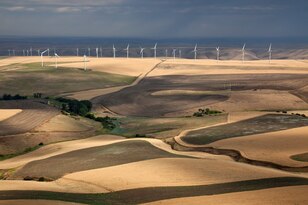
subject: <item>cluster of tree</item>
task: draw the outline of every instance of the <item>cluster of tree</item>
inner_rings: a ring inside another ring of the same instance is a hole
[[[40,93],[34,93],[33,96],[35,98],[42,98],[42,95],[44,94]]]
[[[112,118],[108,116],[104,117],[95,117],[95,115],[91,113],[89,113],[84,117],[86,117],[93,120],[100,122],[101,122],[101,123],[105,129],[109,130],[113,130],[116,126],[115,122],[116,120],[116,118]]]
[[[0,100],[20,100],[27,99],[27,96],[22,96],[18,94],[14,95],[6,94],[4,94]]]
[[[85,116],[90,112],[92,107],[92,103],[90,101],[86,100],[78,101],[79,100],[70,99],[59,97],[55,99],[55,100],[61,103],[61,108],[62,110],[71,114],[83,116]]]
[[[208,108],[204,109],[199,109],[197,113],[196,111],[193,115],[193,116],[198,117],[206,116],[210,115],[214,115],[222,113],[223,112],[215,110],[211,110]]]

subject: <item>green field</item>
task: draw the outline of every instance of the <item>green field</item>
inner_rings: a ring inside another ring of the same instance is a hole
[[[297,161],[308,162],[308,152],[307,152],[305,153],[304,153],[296,155],[291,156],[291,160],[292,159]]]
[[[118,119],[118,127],[111,132],[113,134],[120,135],[128,137],[135,137],[137,133],[139,135],[144,135],[148,137],[162,138],[166,138],[173,137],[177,135],[182,131],[189,129],[208,126],[220,123],[226,122],[227,118],[227,114],[221,114],[216,116],[194,117],[165,118],[158,118],[136,117],[127,117]]]
[[[192,144],[202,145],[211,143],[220,140],[237,137],[276,131],[289,129],[304,126],[308,126],[308,119],[301,116],[292,115],[270,114],[261,116],[250,119],[228,124],[217,126],[212,127],[189,132],[187,135],[182,138],[185,142]]]
[[[1,95],[5,93],[12,94],[31,95],[36,92],[40,92],[47,95],[56,95],[68,92],[72,92],[84,90],[96,89],[117,86],[130,84],[137,78],[135,77],[127,76],[94,71],[85,71],[81,69],[69,68],[60,68],[56,69],[55,67],[46,65],[45,67],[41,67],[40,63],[33,63],[29,64],[16,64],[8,66],[8,70],[0,72],[0,93]]]

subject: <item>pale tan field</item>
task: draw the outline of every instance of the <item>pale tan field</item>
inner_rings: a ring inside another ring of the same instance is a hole
[[[0,121],[2,121],[11,117],[23,111],[20,109],[0,109]]]
[[[71,117],[64,115],[61,114],[54,117],[47,122],[40,126],[35,129],[35,131],[42,132],[81,132],[89,130],[93,128],[91,125],[87,124],[86,125],[87,121],[85,120],[75,119]]]
[[[266,90],[259,90],[255,91],[237,91],[231,92],[229,99],[225,101],[212,104],[208,107],[219,110],[225,110],[229,112],[248,111],[276,110],[304,109],[308,109],[308,104],[300,98],[294,95],[293,95],[286,91]]]
[[[235,205],[243,204],[248,205],[262,205],[266,204],[277,205],[296,205],[294,204],[303,205],[308,203],[307,194],[308,186],[295,186],[293,187],[287,187],[273,188],[262,190],[251,191],[232,193],[224,194],[209,196],[202,196],[192,197],[178,198],[158,201],[144,204],[150,205],[160,205],[164,204],[171,205],[185,204],[196,205],[216,205],[218,204]]]
[[[308,73],[308,60],[301,61],[291,60],[275,60],[270,63],[270,65],[268,61],[259,60],[255,61],[246,61],[246,62],[230,60],[226,61],[218,61],[205,59],[205,60],[176,59],[175,61],[169,59],[151,73],[149,76],[174,75],[199,75],[222,74],[247,74],[268,73],[266,74],[275,73]]]
[[[182,186],[205,185],[220,183],[232,182],[244,180],[267,178],[276,177],[290,176],[288,173],[260,167],[256,167],[244,164],[237,163],[230,160],[195,159],[186,159],[182,158],[178,159],[165,158],[161,159],[148,160],[139,162],[120,165],[101,169],[97,169],[73,173],[65,176],[61,179],[76,181],[92,184],[110,191],[115,191],[145,187],[176,186]],[[103,189],[97,191],[103,191]]]
[[[308,162],[296,161],[290,158],[293,155],[300,154],[306,152],[308,147],[308,126],[304,127],[298,128],[275,132],[254,135],[241,137],[232,138],[218,141],[208,145],[216,148],[227,149],[232,149],[240,151],[242,155],[250,159],[273,162],[278,164],[283,165],[294,167],[308,166]]]
[[[82,204],[69,202],[60,201],[56,201],[40,200],[2,200],[1,202],[0,200],[0,205],[26,205],[24,204],[31,205],[80,205]]]

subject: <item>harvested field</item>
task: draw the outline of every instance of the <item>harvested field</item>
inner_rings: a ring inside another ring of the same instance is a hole
[[[283,177],[279,178],[273,178],[243,181],[219,184],[195,186],[164,187],[143,188],[137,189],[126,190],[105,194],[79,194],[55,192],[37,191],[0,191],[0,200],[34,199],[55,200],[84,203],[87,204],[134,204],[147,203],[155,201],[162,200],[185,197],[213,195],[217,195],[231,193],[238,193],[246,191],[250,191],[261,190],[279,187],[289,187],[303,185],[307,185],[308,183],[307,179],[291,177]]]
[[[0,121],[2,121],[11,117],[21,112],[23,110],[19,109],[0,109]]]
[[[228,103],[222,108],[227,109],[229,104],[233,104],[233,109],[236,105],[237,110],[254,110],[258,109],[275,108],[270,107],[271,103],[287,97],[286,103],[280,107],[292,109],[307,109],[307,103],[295,96],[288,93],[288,91],[295,90],[305,85],[308,80],[308,74],[303,74],[299,75],[295,74],[277,74],[273,75],[261,74],[247,75],[249,74],[242,74],[238,75],[211,75],[189,76],[171,76],[147,77],[135,86],[123,89],[117,92],[108,94],[94,99],[96,103],[100,103],[107,107],[112,111],[123,115],[136,116],[163,116],[172,113],[176,116],[184,111],[195,109],[208,106],[209,107],[214,106],[219,107],[219,103],[229,102],[230,96],[227,91],[233,91],[230,93],[235,93],[230,103]],[[171,95],[157,95],[157,92],[167,92],[170,90],[179,90],[198,91],[193,96],[178,92]],[[249,100],[251,96],[254,96],[255,101],[250,105],[252,100]],[[237,93],[242,93],[240,98],[237,99]],[[199,94],[208,90],[208,94]],[[260,97],[263,101],[259,101]]]
[[[308,126],[308,119],[300,116],[291,115],[271,114],[266,115],[262,116],[237,122],[198,130],[190,132],[185,136],[181,138],[184,141],[191,144],[202,145],[208,144],[217,141],[225,139],[237,137],[244,136],[250,137],[247,135],[259,134],[263,133],[289,129],[299,127]]]
[[[2,121],[0,121],[0,136],[18,134],[27,132],[42,124],[46,122],[53,117],[59,114],[58,110],[42,103],[30,100],[21,100],[17,101],[0,101],[0,108],[11,109],[22,109],[23,111],[17,114],[12,117]]]
[[[61,177],[66,174],[74,172],[117,165],[149,159],[173,157],[178,157],[178,156],[161,150],[153,146],[148,142],[135,140],[133,141],[121,142],[109,145],[84,149],[75,151],[36,161],[27,164],[13,174],[12,179],[22,179],[27,176],[38,178],[43,176],[49,179],[56,179]],[[53,167],[53,169],[49,169],[49,167]]]
[[[270,132],[261,134],[233,138],[221,140],[207,145],[207,146],[212,147],[219,149],[227,149],[236,150],[240,151],[243,156],[247,158],[255,160],[271,162],[285,166],[298,167],[308,166],[308,162],[307,158],[308,154],[306,153],[308,145],[308,126],[297,128],[274,132]]]

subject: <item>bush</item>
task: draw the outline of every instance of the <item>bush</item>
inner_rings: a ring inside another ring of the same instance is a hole
[[[20,100],[27,99],[27,96],[22,96],[18,94],[17,94],[13,96],[9,94],[4,94],[0,100]]]
[[[92,103],[90,101],[86,100],[78,101],[79,100],[68,99],[60,97],[59,97],[55,99],[55,100],[61,103],[62,103],[61,108],[62,111],[65,111],[75,115],[85,116],[90,112],[92,107]]]
[[[211,115],[221,114],[223,112],[215,110],[211,110],[208,108],[205,109],[199,109],[197,113],[196,111],[193,115],[193,116],[198,117],[206,116]]]

